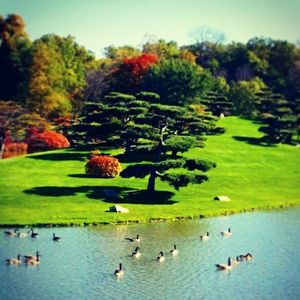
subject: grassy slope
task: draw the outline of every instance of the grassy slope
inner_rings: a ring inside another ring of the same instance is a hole
[[[260,136],[256,125],[246,120],[231,117],[220,120],[219,125],[226,127],[227,131],[224,135],[208,137],[206,149],[194,149],[186,155],[192,157],[205,158],[217,161],[218,167],[208,173],[210,180],[202,185],[191,185],[176,192],[172,199],[176,203],[163,205],[131,204],[121,204],[130,209],[130,214],[121,214],[107,213],[106,210],[113,204],[102,201],[103,188],[112,187],[142,189],[146,188],[146,179],[94,179],[83,176],[86,153],[71,150],[55,151],[0,161],[0,224],[73,224],[115,222],[133,220],[146,221],[153,218],[170,219],[178,217],[196,217],[200,215],[209,216],[261,208],[269,208],[300,204],[300,161],[299,148],[286,145],[281,145],[277,147],[265,147],[236,140],[231,136],[241,136],[255,138]],[[228,195],[233,201],[226,203],[211,200],[215,195]],[[157,186],[159,190],[175,191],[164,183],[158,182]]]

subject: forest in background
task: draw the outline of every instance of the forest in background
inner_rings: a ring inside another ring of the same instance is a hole
[[[127,45],[118,47],[108,46],[105,50],[105,57],[100,59],[87,49],[77,43],[72,36],[62,37],[55,34],[47,34],[33,41],[27,36],[24,19],[18,15],[0,16],[0,140],[2,147],[17,142],[27,142],[32,136],[50,129],[67,133],[73,131],[62,128],[77,126],[90,112],[91,103],[99,105],[108,99],[112,92],[117,92],[121,95],[138,95],[145,90],[160,96],[155,100],[163,105],[184,107],[193,106],[198,115],[209,113],[218,117],[229,115],[256,118],[262,123],[260,129],[264,134],[264,141],[268,143],[297,143],[299,139],[300,59],[300,46],[287,41],[254,37],[245,44],[234,42],[225,45],[216,38],[212,40],[201,39],[196,43],[179,47],[175,41],[158,40],[145,42],[140,49]]]

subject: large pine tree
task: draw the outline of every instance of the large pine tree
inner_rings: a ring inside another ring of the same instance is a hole
[[[145,92],[135,96],[116,93],[111,93],[100,102],[87,104],[87,114],[77,126],[77,130],[81,128],[86,139],[97,141],[97,140],[114,141],[116,145],[124,147],[123,158],[134,157],[136,162],[141,156],[146,157],[146,162],[131,164],[120,175],[126,178],[132,177],[141,178],[149,176],[147,188],[147,192],[155,192],[155,185],[157,177],[167,182],[176,189],[186,186],[190,183],[201,183],[209,178],[203,173],[216,166],[213,162],[197,159],[187,159],[177,154],[203,144],[203,135],[214,127],[214,116],[204,113],[200,114],[190,107],[183,107],[159,104],[159,95]]]

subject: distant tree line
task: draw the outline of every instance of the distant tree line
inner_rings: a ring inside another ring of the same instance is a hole
[[[113,92],[135,95],[145,90],[159,95],[159,104],[186,108],[192,105],[204,113],[210,112],[217,116],[235,115],[258,118],[262,123],[261,130],[264,134],[264,143],[291,143],[299,137],[300,61],[300,46],[287,41],[264,38],[253,38],[245,44],[235,42],[224,44],[210,40],[202,40],[190,45],[179,47],[176,42],[160,40],[147,42],[139,49],[131,46],[109,47],[105,48],[104,58],[97,59],[94,54],[76,43],[72,36],[62,37],[55,34],[47,34],[33,41],[28,36],[25,29],[25,23],[21,16],[12,13],[4,17],[0,15],[0,107],[0,142],[2,143],[8,130],[15,140],[24,138],[32,126],[39,128],[47,128],[71,122],[78,124],[79,120],[87,117],[89,103],[106,106],[107,99],[114,100],[106,96]],[[115,117],[111,121],[110,127],[119,119]],[[136,109],[147,108],[136,103]],[[121,107],[109,108],[118,111]],[[22,122],[15,122],[16,118]]]

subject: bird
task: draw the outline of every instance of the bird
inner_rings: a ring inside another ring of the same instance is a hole
[[[216,264],[215,266],[220,270],[231,270],[232,266],[231,264],[231,260],[229,256],[227,264]]]
[[[130,242],[140,242],[140,238],[138,234],[136,237],[137,238],[132,238],[126,237],[125,239]]]
[[[18,253],[17,258],[10,258],[6,259],[6,263],[10,265],[17,265],[21,263],[22,262],[21,259],[22,255],[20,253],[19,255]]]
[[[22,238],[24,238],[30,235],[31,231],[30,229],[29,231],[25,232],[17,232],[17,237]]]
[[[25,255],[23,256],[25,260],[25,262],[28,260],[33,260],[38,259],[36,258],[41,256],[41,255],[39,251],[36,251],[36,255]]]
[[[37,238],[39,235],[39,233],[35,232],[34,231],[32,227],[31,230],[31,237],[33,238]]]
[[[174,244],[173,249],[170,250],[170,253],[173,255],[177,255],[178,254],[178,250],[177,249],[176,244]]]
[[[36,256],[34,256],[25,260],[25,263],[28,265],[39,265],[40,263],[40,256],[41,256],[39,252],[37,250]]]
[[[236,265],[240,263],[240,257],[238,256],[236,256],[236,259],[231,261],[232,266],[233,265]]]
[[[134,251],[131,255],[131,256],[136,258],[140,257],[141,254],[139,250],[141,249],[138,247],[136,247]]]
[[[119,263],[119,269],[117,269],[114,271],[114,275],[118,277],[120,277],[124,275],[124,272],[122,268],[122,263]]]
[[[208,240],[209,238],[209,233],[208,231],[206,235],[201,235],[200,238],[202,240]]]
[[[155,259],[160,262],[166,261],[165,260],[165,258],[162,251],[158,254],[160,255]]]
[[[15,231],[4,231],[5,235],[12,236],[16,236],[17,234],[17,229],[13,230]]]
[[[231,236],[232,233],[230,228],[229,227],[227,231],[222,231],[221,234],[223,236]]]
[[[241,260],[245,260],[248,261],[252,260],[253,257],[251,253],[247,252],[249,253],[243,254],[239,256]]]
[[[61,239],[61,237],[55,235],[55,233],[53,233],[53,241],[60,241]]]

